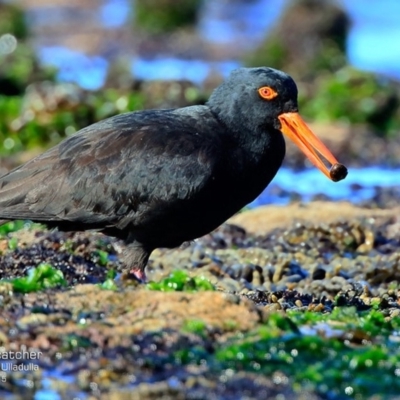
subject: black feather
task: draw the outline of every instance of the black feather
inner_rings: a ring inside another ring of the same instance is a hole
[[[128,246],[126,261],[128,267],[143,271],[150,252],[157,247],[173,247],[207,233],[219,225],[253,199],[267,186],[278,170],[284,157],[285,147],[281,132],[275,128],[277,116],[281,113],[294,110],[297,106],[297,89],[292,79],[279,71],[266,68],[240,69],[215,91],[206,106],[195,106],[172,110],[147,110],[119,115],[87,127],[48,151],[0,178],[0,216],[2,220],[27,219],[57,227],[62,230],[80,230],[95,229],[124,240]],[[265,84],[272,85],[283,92],[276,102],[267,102],[258,97],[257,88]]]

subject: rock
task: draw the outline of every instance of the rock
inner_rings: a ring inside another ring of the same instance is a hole
[[[400,207],[389,209],[370,209],[359,207],[347,202],[328,202],[316,201],[308,204],[298,203],[291,204],[287,206],[263,206],[237,214],[228,220],[229,223],[241,226],[249,233],[253,234],[262,235],[272,231],[278,228],[286,228],[292,225],[296,222],[316,222],[323,221],[327,224],[339,221],[344,221],[349,219],[372,218],[388,218],[399,214]]]

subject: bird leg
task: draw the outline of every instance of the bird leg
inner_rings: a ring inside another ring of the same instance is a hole
[[[147,278],[146,274],[144,270],[140,269],[140,267],[133,267],[129,272],[129,274],[136,278],[139,282],[143,283],[147,283]]]
[[[135,278],[140,282],[145,283],[147,282],[147,278],[145,272],[145,268],[147,264],[150,255],[153,249],[149,249],[137,241],[134,241],[130,243],[126,243],[126,247],[123,253],[122,259],[125,265],[129,270],[129,274]]]

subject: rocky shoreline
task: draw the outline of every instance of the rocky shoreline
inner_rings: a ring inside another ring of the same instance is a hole
[[[204,354],[214,354],[234,337],[251,333],[268,323],[274,315],[286,316],[288,312],[313,313],[317,315],[328,315],[337,308],[353,307],[358,312],[377,308],[386,321],[396,320],[400,312],[399,269],[399,209],[367,209],[344,203],[315,202],[307,204],[294,204],[284,207],[267,206],[238,214],[218,230],[178,249],[160,249],[154,252],[148,267],[148,276],[151,281],[159,282],[176,270],[186,271],[188,277],[202,277],[213,285],[214,290],[191,293],[186,291],[154,291],[145,286],[119,279],[114,290],[106,290],[98,285],[105,281],[109,269],[121,270],[118,258],[120,243],[96,233],[61,233],[32,228],[11,233],[2,239],[1,276],[9,278],[26,275],[27,271],[41,263],[48,263],[62,272],[67,285],[29,294],[14,293],[12,283],[1,283],[0,288],[0,344],[5,351],[29,350],[43,352],[43,357],[36,363],[40,370],[22,371],[6,371],[7,381],[0,384],[0,392],[19,394],[33,393],[22,382],[31,382],[36,391],[43,387],[43,378],[48,377],[54,390],[67,396],[83,391],[90,398],[158,398],[161,392],[167,398],[236,398],[243,389],[253,399],[285,393],[286,398],[322,398],[319,390],[303,388],[299,391],[291,377],[277,369],[271,377],[242,369],[213,372],[217,368]],[[189,355],[196,347],[199,354]]]

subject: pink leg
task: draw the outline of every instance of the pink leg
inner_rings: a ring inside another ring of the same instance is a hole
[[[147,283],[147,278],[144,270],[143,270],[139,268],[133,268],[130,270],[130,274],[134,276],[139,282],[143,283]]]
[[[135,240],[131,242],[126,243],[126,247],[123,253],[123,261],[129,273],[127,277],[129,280],[129,276],[137,280],[142,283],[147,283],[147,278],[145,272],[145,268],[152,250],[144,246],[140,243]]]

